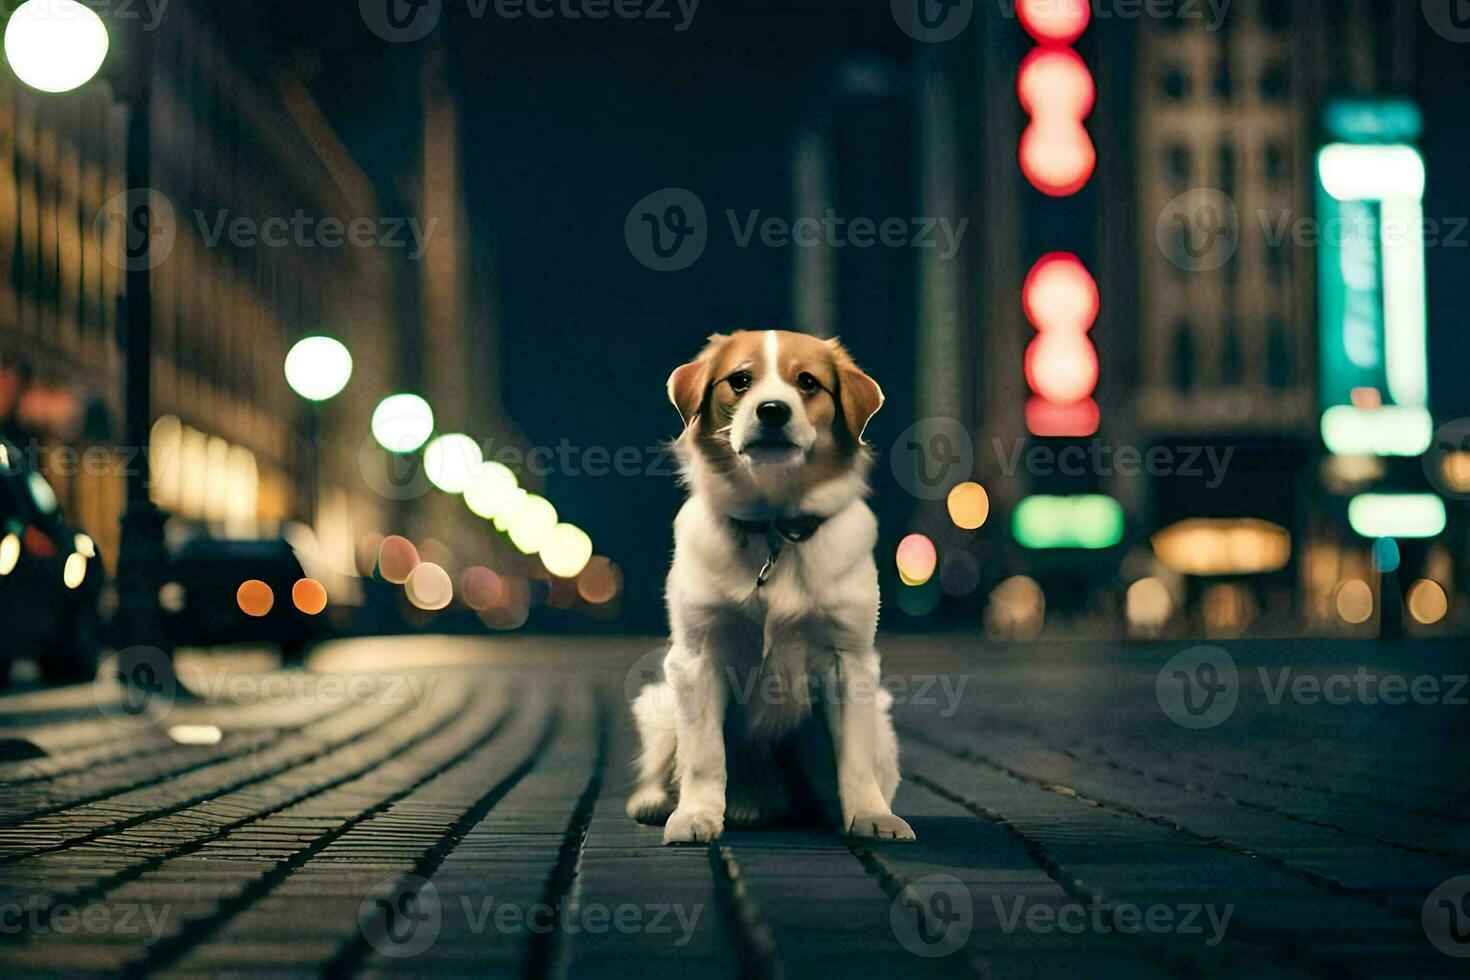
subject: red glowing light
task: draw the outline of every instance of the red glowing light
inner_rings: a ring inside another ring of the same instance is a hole
[[[1094,435],[1100,429],[1100,411],[1095,401],[1089,398],[1071,405],[1059,406],[1037,397],[1029,400],[1026,409],[1027,428],[1033,434],[1041,437],[1074,438]]]
[[[1049,46],[1034,49],[1023,61],[1017,76],[1017,93],[1021,106],[1034,117],[1053,117],[1078,122],[1090,115],[1096,101],[1096,87],[1093,77],[1081,57],[1069,48]]]
[[[1028,275],[1023,288],[1023,305],[1028,321],[1039,330],[1084,333],[1093,327],[1100,309],[1100,297],[1097,284],[1077,255],[1065,252],[1054,252],[1046,255],[1037,261]]]
[[[1017,0],[1016,12],[1021,24],[1028,34],[1039,43],[1069,45],[1075,42],[1085,31],[1090,22],[1091,14],[1090,0]]]
[[[1019,147],[1019,160],[1023,173],[1038,190],[1052,197],[1065,197],[1077,193],[1088,183],[1096,167],[1096,152],[1089,135],[1080,122],[1039,119],[1032,122],[1023,133]]]

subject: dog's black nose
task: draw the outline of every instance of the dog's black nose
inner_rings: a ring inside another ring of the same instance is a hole
[[[787,403],[780,401],[767,401],[758,405],[756,412],[758,418],[763,424],[772,426],[783,425],[791,418],[792,410]]]

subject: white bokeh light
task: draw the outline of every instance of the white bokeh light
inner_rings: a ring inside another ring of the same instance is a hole
[[[384,398],[374,411],[371,423],[372,432],[376,441],[387,451],[399,454],[411,453],[422,447],[433,434],[434,416],[429,403],[416,394],[401,393]]]
[[[285,373],[288,384],[299,395],[307,400],[319,402],[333,398],[345,388],[352,375],[353,365],[351,354],[341,342],[327,336],[311,336],[298,341],[290,350],[285,361]]]
[[[32,88],[51,93],[67,92],[90,81],[101,68],[109,49],[109,37],[103,21],[95,12],[76,0],[27,0],[11,15],[5,30],[4,45],[7,59],[18,78]]]
[[[427,445],[424,455],[425,474],[432,484],[445,493],[460,494],[464,492],[479,473],[483,463],[482,451],[474,439],[467,435],[455,433],[438,436]]]

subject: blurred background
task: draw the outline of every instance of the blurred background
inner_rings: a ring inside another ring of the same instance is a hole
[[[893,0],[889,3],[614,0],[376,0],[327,4],[6,2],[6,67],[0,74],[0,423],[4,437],[0,603],[15,629],[7,659],[35,656],[48,677],[86,677],[100,646],[273,643],[292,657],[324,637],[387,632],[657,632],[679,488],[665,446],[680,430],[664,381],[715,330],[782,328],[841,338],[889,395],[871,428],[886,630],[966,630],[1004,639],[1463,635],[1470,626],[1470,307],[1459,292],[1470,269],[1470,27],[1455,0]]]

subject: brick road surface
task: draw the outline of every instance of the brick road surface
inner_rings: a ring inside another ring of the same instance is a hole
[[[862,842],[819,827],[727,833],[714,847],[662,848],[659,829],[634,825],[622,812],[634,744],[626,706],[629,668],[656,640],[418,639],[340,644],[317,653],[314,675],[261,675],[227,657],[190,659],[198,700],[181,700],[140,723],[88,688],[18,693],[0,701],[0,971],[7,975],[673,977],[868,977],[1463,976],[1470,954],[1470,792],[1464,649],[1304,642],[1233,645],[1206,675],[1170,660],[1181,648],[1079,644],[997,647],[951,636],[889,640],[885,664],[903,744],[904,781],[895,807],[917,830],[916,844]],[[1171,685],[1204,684],[1183,709]],[[217,726],[219,740],[198,745],[199,731],[175,726]]]

